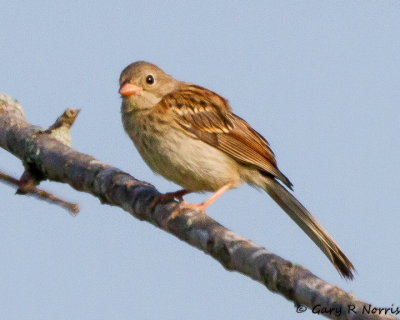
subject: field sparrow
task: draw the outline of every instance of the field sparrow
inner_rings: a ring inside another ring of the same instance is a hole
[[[247,123],[233,113],[226,99],[215,93],[200,86],[175,80],[153,64],[141,61],[130,64],[122,72],[120,78],[120,93],[123,99],[121,108],[123,125],[125,130],[132,140],[143,159],[153,171],[183,187],[180,191],[163,195],[163,199],[176,197],[184,207],[190,207],[203,211],[224,192],[232,188],[240,186],[243,182],[265,190],[277,203],[301,228],[325,254],[343,277],[352,279],[354,267],[349,260],[323,228],[307,210],[283,185],[291,190],[292,184],[286,176],[279,170],[273,153],[268,142]],[[201,204],[187,204],[181,199],[185,193],[208,191],[215,192]]]

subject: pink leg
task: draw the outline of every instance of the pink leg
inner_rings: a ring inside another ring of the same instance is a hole
[[[162,201],[166,201],[176,199],[180,202],[183,202],[183,196],[191,192],[184,189],[174,192],[171,192],[163,194],[159,194],[159,195],[155,197],[151,205],[150,206],[151,209],[155,209],[154,208],[158,203]]]
[[[185,208],[197,210],[203,213],[205,213],[206,208],[216,200],[224,193],[233,187],[236,184],[233,182],[229,182],[231,183],[226,184],[216,191],[208,198],[203,202],[199,204],[190,204],[183,201],[181,203],[179,207],[179,209],[183,209]]]
[[[161,196],[163,196],[167,199],[176,199],[180,202],[183,201],[183,196],[187,194],[191,193],[191,192],[185,189],[181,189],[183,190],[177,190],[179,191],[166,193],[165,194]]]

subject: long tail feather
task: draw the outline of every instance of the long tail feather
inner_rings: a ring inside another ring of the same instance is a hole
[[[350,261],[340,249],[335,242],[324,229],[308,211],[302,204],[279,183],[272,178],[267,177],[265,190],[274,200],[296,223],[314,242],[324,253],[343,277],[353,279],[353,273],[354,267]]]

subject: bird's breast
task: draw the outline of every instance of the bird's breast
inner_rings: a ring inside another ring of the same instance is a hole
[[[239,173],[239,164],[233,159],[221,151],[205,143],[186,134],[176,126],[155,114],[150,113],[142,114],[136,112],[127,117],[123,115],[124,128],[134,143],[141,156],[151,169],[156,173],[161,175],[188,190],[193,191],[213,191],[230,182],[234,182],[238,185],[242,182]]]

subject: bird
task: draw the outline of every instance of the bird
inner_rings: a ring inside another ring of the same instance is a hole
[[[310,213],[292,194],[292,183],[279,169],[273,152],[268,141],[256,131],[242,118],[234,114],[227,100],[219,94],[196,84],[176,80],[154,64],[143,61],[137,61],[127,66],[121,73],[119,81],[120,87],[119,92],[122,98],[121,113],[123,127],[143,159],[154,172],[181,186],[182,190],[161,195],[159,199],[179,199],[180,207],[198,210],[204,213],[207,207],[225,192],[244,183],[263,190],[279,205],[325,254],[342,277],[353,280],[354,266],[327,232]],[[190,204],[183,201],[183,196],[193,192],[214,192],[201,204]]]

